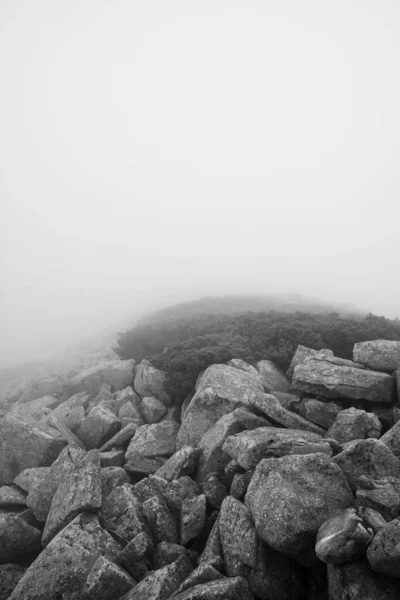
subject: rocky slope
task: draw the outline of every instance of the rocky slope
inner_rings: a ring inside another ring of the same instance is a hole
[[[286,377],[269,361],[260,361],[255,368],[236,358],[225,365],[212,365],[199,377],[194,395],[178,407],[165,388],[165,374],[146,362],[122,361],[109,357],[61,380],[46,378],[3,398],[0,426],[0,600],[169,600],[322,600],[386,600],[400,597],[400,424],[398,374],[400,370],[400,342],[373,341],[355,345],[353,361],[336,358],[330,351],[315,351],[299,346]]]

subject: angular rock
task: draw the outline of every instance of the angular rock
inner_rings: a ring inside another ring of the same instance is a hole
[[[183,476],[175,480],[174,480],[168,484],[163,493],[168,506],[171,510],[180,512],[184,500],[195,498],[201,494],[201,489],[189,476]]]
[[[219,510],[222,504],[228,493],[228,492],[225,486],[218,478],[215,474],[211,474],[204,483],[201,484],[201,488],[208,502],[212,508]]]
[[[299,364],[305,363],[308,359],[318,357],[325,359],[329,358],[334,357],[333,352],[328,349],[317,350],[313,349],[300,345],[298,345],[290,366],[286,374],[288,378],[292,378],[295,367]]]
[[[149,425],[144,425],[138,428],[133,438],[130,443],[126,453],[126,460],[129,462],[139,455],[144,458],[169,457],[176,452],[176,440],[179,429],[179,424],[172,421],[165,421],[160,423]]]
[[[8,485],[12,484],[15,477],[25,469],[33,467],[39,467],[50,466],[60,453],[66,442],[60,438],[54,437],[32,426],[21,423],[10,418],[0,420],[0,485]]]
[[[165,372],[152,366],[148,361],[144,360],[136,367],[136,374],[134,382],[134,386],[135,390],[139,395],[142,398],[149,396],[154,396],[163,402],[167,406],[171,406],[171,399],[169,393],[165,390],[166,377]]]
[[[118,433],[121,428],[121,423],[117,417],[110,411],[100,406],[95,406],[88,414],[78,430],[77,435],[85,445],[87,449],[95,449],[101,447],[117,433]]]
[[[330,600],[393,600],[400,597],[400,583],[398,580],[373,573],[370,569],[366,560],[348,563],[341,566],[332,565],[328,565],[329,596]]]
[[[7,600],[11,595],[13,591],[17,584],[24,574],[26,569],[19,565],[13,564],[6,564],[4,565],[0,565],[0,600]]]
[[[224,576],[208,563],[202,563],[193,571],[181,585],[172,597],[174,598],[177,595],[197,585],[206,583],[217,580],[224,579]]]
[[[124,465],[124,469],[133,476],[138,476],[154,474],[166,463],[166,459],[162,458],[149,458],[143,457],[139,455],[131,455],[128,462]]]
[[[33,552],[38,551],[41,547],[41,532],[27,523],[22,519],[18,513],[6,512],[0,513],[0,565],[13,562],[18,561]]]
[[[397,518],[391,521],[376,534],[371,543],[367,551],[367,557],[369,564],[373,571],[377,572],[390,577],[400,579],[400,519]]]
[[[96,516],[86,513],[81,513],[51,541],[27,570],[15,588],[9,600],[53,600],[60,598],[71,600],[79,600],[82,586],[86,578],[89,565],[93,563],[98,556],[106,556],[111,560],[115,559],[120,549],[116,541],[105,531],[100,527]]]
[[[143,398],[141,406],[141,412],[146,423],[151,424],[158,423],[165,414],[167,410],[166,406],[159,400],[153,396],[148,396]]]
[[[303,585],[303,574],[300,565],[293,560],[277,552],[273,549],[260,542],[259,542],[256,567],[251,571],[248,581],[251,592],[255,598],[260,599],[269,598],[278,600],[301,600],[305,597]]]
[[[252,600],[253,598],[249,591],[247,581],[240,577],[233,577],[196,585],[181,593],[173,596],[174,600]]]
[[[329,456],[332,454],[330,445],[319,434],[291,429],[287,429],[268,427],[264,427],[229,436],[224,444],[223,449],[226,454],[231,458],[236,460],[238,464],[246,470],[254,468],[263,458],[280,457],[287,455],[304,454],[310,454],[318,452],[323,453]]]
[[[371,402],[384,403],[392,403],[394,399],[395,389],[393,376],[384,373],[345,366],[338,366],[326,361],[311,359],[306,362],[295,367],[292,380],[292,390],[309,393],[334,399],[339,398],[347,398],[355,400],[363,399]]]
[[[188,556],[189,560],[188,551],[185,547],[175,543],[161,542],[157,544],[156,551],[154,557],[154,565],[155,569],[159,569],[172,563],[178,558],[183,555]]]
[[[342,513],[331,518],[322,525],[318,531],[315,548],[317,556],[322,562],[341,565],[347,562],[355,561],[365,557],[367,549],[372,540],[374,533],[372,529],[365,523],[354,508],[349,508]]]
[[[47,545],[54,536],[77,516],[81,512],[87,511],[92,512],[98,511],[101,507],[102,501],[100,471],[100,459],[98,451],[92,451],[76,459],[73,463],[63,479],[60,483],[53,497],[43,533],[42,544]]]
[[[7,508],[19,508],[21,507],[26,508],[26,495],[16,486],[2,486],[0,489],[0,510]]]
[[[22,394],[19,399],[19,403],[25,403],[30,402],[33,400],[47,396],[55,396],[61,393],[64,384],[62,380],[56,377],[48,377],[31,381],[27,386]]]
[[[361,477],[358,483],[360,487],[356,493],[356,506],[365,507],[373,509],[381,514],[385,519],[389,521],[394,519],[400,515],[400,479],[386,476],[381,479],[376,479]]]
[[[139,423],[137,424],[143,425],[144,423],[141,413],[138,408],[137,408],[129,401],[122,405],[118,412],[118,416],[121,420],[127,418],[133,419]]]
[[[58,406],[45,418],[46,422],[50,421],[53,417],[66,426],[74,433],[76,433],[85,417],[85,407],[88,405],[89,395],[84,392],[81,392],[76,394]]]
[[[254,472],[255,471],[251,470],[244,473],[235,473],[230,489],[230,495],[235,498],[242,501],[244,498],[248,488],[250,482]]]
[[[221,508],[219,520],[219,527],[226,573],[230,577],[241,576],[245,578],[249,576],[251,568],[255,568],[257,564],[258,538],[250,511],[238,500],[228,496],[224,501]]]
[[[154,539],[156,543],[162,542],[166,542],[174,544],[178,544],[178,534],[177,525],[170,512],[163,498],[154,496],[143,502],[142,509],[148,523]]]
[[[393,454],[385,444],[378,440],[372,439],[352,442],[350,446],[332,459],[338,465],[345,475],[354,493],[359,486],[360,478],[364,476],[375,479],[379,479],[386,476],[400,477],[400,461]]]
[[[204,494],[202,494],[194,498],[186,499],[182,502],[181,515],[181,524],[180,528],[181,532],[181,544],[186,545],[191,540],[195,538],[203,531],[206,520],[206,498]]]
[[[231,359],[231,360],[227,362],[227,365],[247,372],[254,376],[259,377],[259,371],[254,367],[250,365],[246,362],[240,359]]]
[[[100,472],[100,476],[102,489],[102,502],[104,502],[106,498],[114,489],[123,485],[126,483],[129,483],[129,478],[125,470],[119,467],[107,467],[105,468],[101,468]]]
[[[354,498],[344,475],[338,467],[325,454],[318,453],[306,455],[285,456],[281,458],[262,460],[257,466],[247,491],[245,503],[252,513],[257,532],[263,541],[276,550],[288,556],[297,557],[309,551],[314,545],[318,529],[326,520],[352,505]]]
[[[377,416],[371,413],[353,407],[341,411],[337,416],[333,424],[327,433],[327,436],[333,438],[341,444],[354,440],[369,438],[379,438],[382,430],[382,426]]]
[[[219,515],[211,530],[202,554],[199,559],[199,564],[208,564],[216,568],[216,569],[220,569],[224,566],[224,562],[222,554],[222,547],[219,524]]]
[[[119,448],[123,446],[130,441],[138,429],[138,425],[131,423],[124,427],[119,431],[111,438],[100,447],[100,452],[105,452],[110,450],[114,447]]]
[[[264,389],[267,393],[275,391],[286,392],[290,389],[290,382],[283,373],[272,361],[266,360],[262,360],[257,363],[257,369],[260,374],[262,383],[264,387]]]
[[[181,556],[171,564],[152,572],[121,599],[122,600],[167,600],[188,576],[193,569],[189,560],[186,556]]]
[[[85,391],[93,395],[95,395],[99,393],[103,383],[109,384],[113,390],[117,390],[124,389],[132,383],[133,379],[133,372],[135,364],[134,360],[110,360],[103,361],[92,367],[83,370],[71,379],[68,388],[74,393],[81,391]]]
[[[262,399],[257,398],[254,402],[254,407],[262,412],[273,421],[282,426],[287,428],[313,432],[321,435],[325,435],[325,430],[317,425],[305,419],[299,415],[284,408],[274,395],[265,393]]]
[[[305,398],[301,403],[299,407],[299,412],[302,417],[328,430],[333,424],[336,418],[342,409],[340,405],[332,401],[328,401],[324,402],[320,400],[312,398]]]
[[[400,458],[400,420],[380,438],[380,442],[384,443],[399,460]]]
[[[125,462],[125,452],[122,450],[114,450],[106,452],[100,452],[100,464],[102,468],[113,467],[122,467]]]
[[[189,446],[185,446],[173,455],[165,462],[163,466],[158,469],[155,474],[160,477],[169,481],[172,481],[182,476],[191,474],[196,467],[197,461],[200,453],[200,449],[195,449]]]
[[[140,411],[141,399],[137,393],[133,389],[130,385],[125,388],[115,392],[115,406],[117,414],[124,405],[128,402],[138,410]]]
[[[383,371],[392,372],[399,368],[400,368],[400,341],[377,340],[355,343],[353,350],[353,359],[358,362],[363,364],[370,369],[378,371]]]
[[[106,498],[99,513],[99,519],[100,523],[106,530],[115,533],[119,538],[126,543],[130,541],[137,535],[142,532],[147,532],[148,528],[143,514],[141,502],[140,502],[129,484],[124,484],[114,489]]]
[[[95,562],[87,577],[86,581],[83,587],[80,600],[113,600],[119,598],[130,590],[137,582],[124,570],[113,562],[100,555]]]

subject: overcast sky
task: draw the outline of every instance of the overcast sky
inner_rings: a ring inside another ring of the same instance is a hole
[[[384,316],[400,316],[400,3],[396,0],[58,0],[0,0],[0,73],[1,319],[0,366],[41,357],[75,339],[104,328],[145,307],[213,294],[261,292],[296,292],[338,302],[351,302]]]

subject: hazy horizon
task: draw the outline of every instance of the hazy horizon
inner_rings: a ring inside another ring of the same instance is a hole
[[[296,293],[334,303],[348,303],[388,318],[400,317],[400,169],[400,83],[396,76],[400,51],[400,5],[390,0],[341,0],[323,5],[315,0],[227,1],[70,0],[67,4],[45,0],[2,0],[0,7],[0,63],[3,83],[0,98],[0,220],[1,246],[0,367],[46,357],[145,310],[206,296],[235,294]]]

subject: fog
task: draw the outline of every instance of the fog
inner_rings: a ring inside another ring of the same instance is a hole
[[[81,338],[119,323],[145,309],[206,295],[238,293],[291,292],[338,302],[351,302],[367,310],[390,317],[400,316],[400,206],[400,81],[398,76],[400,49],[400,3],[390,0],[263,0],[112,0],[34,0],[1,0],[0,5],[0,63],[1,327],[0,366],[42,358]]]

